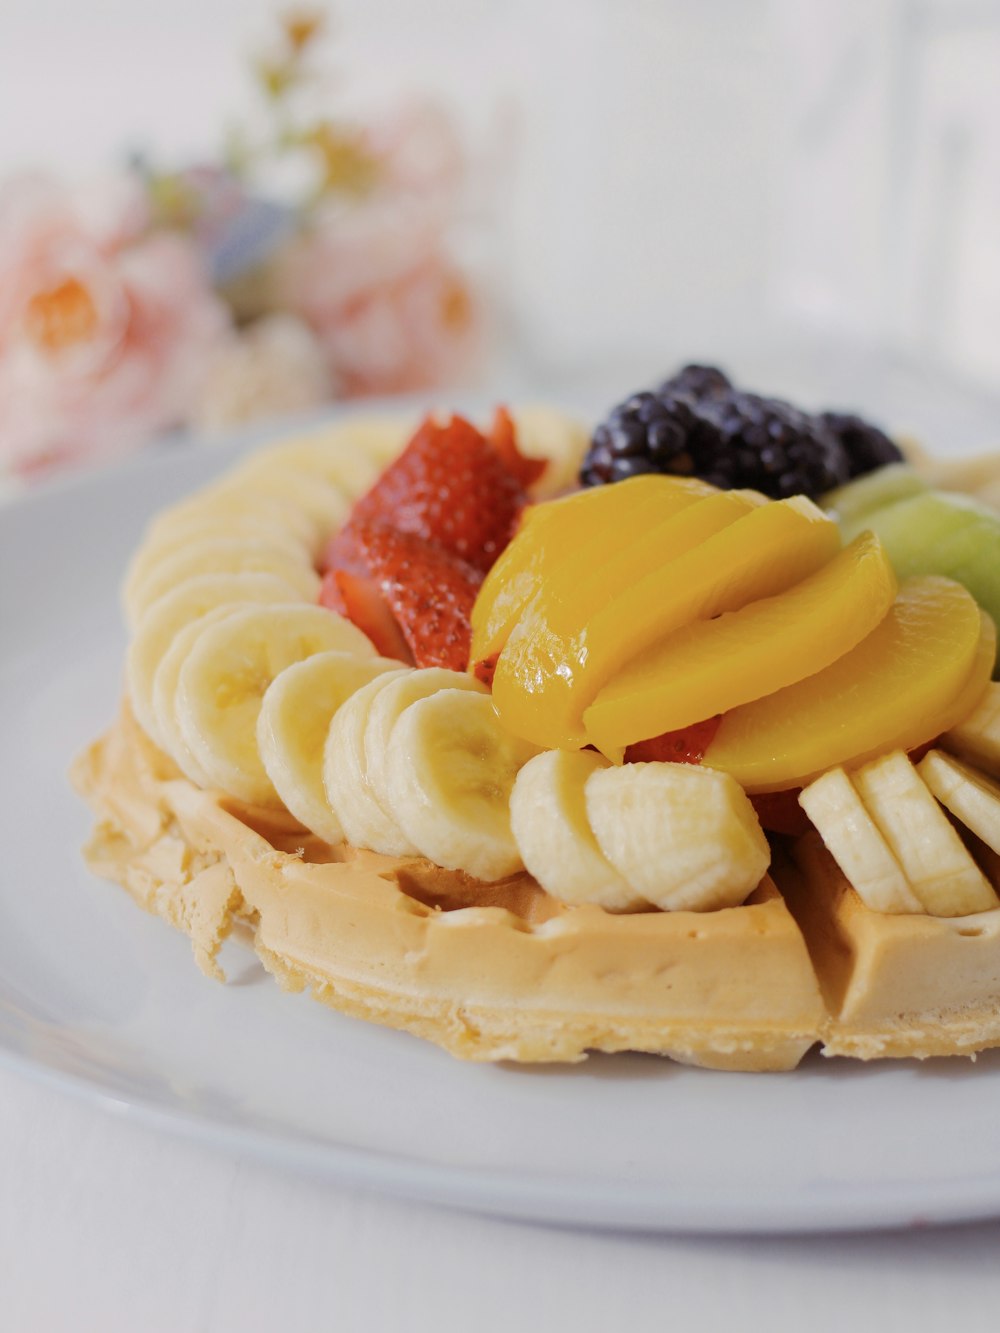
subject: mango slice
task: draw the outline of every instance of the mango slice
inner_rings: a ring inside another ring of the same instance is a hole
[[[898,584],[887,556],[874,534],[865,533],[818,571],[778,596],[761,599],[709,621],[701,620],[680,629],[639,656],[606,684],[583,716],[590,742],[607,754],[645,738],[681,728],[761,698],[821,671],[860,643],[880,623],[894,601]]]
[[[730,774],[751,794],[805,786],[826,770],[840,765],[857,766],[889,750],[912,750],[949,729],[972,710],[989,683],[996,649],[996,628],[965,589],[947,578],[928,576],[905,580],[893,605],[881,623],[852,650],[818,673],[726,714],[703,762]]]
[[[589,742],[582,714],[610,678],[646,649],[684,624],[741,608],[752,600],[777,594],[818,569],[835,555],[841,543],[837,526],[804,496],[773,503],[751,492],[720,492],[701,500],[633,542],[589,580],[579,578],[572,559],[559,567],[521,616],[499,658],[493,689],[494,704],[506,728],[542,747],[578,749]]]
[[[472,612],[471,666],[501,650],[522,611],[548,580],[554,570],[571,558],[577,579],[590,580],[603,564],[645,531],[716,491],[712,486],[698,480],[645,474],[610,486],[596,487],[526,509],[519,531],[484,580]]]

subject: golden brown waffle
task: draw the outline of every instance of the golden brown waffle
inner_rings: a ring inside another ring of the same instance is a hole
[[[253,808],[191,784],[147,738],[125,708],[113,729],[79,758],[73,777],[99,818],[86,855],[94,871],[123,885],[138,903],[190,934],[202,970],[221,979],[217,951],[235,924],[243,924],[264,964],[287,990],[303,990],[347,1014],[404,1028],[470,1060],[576,1061],[590,1050],[655,1052],[705,1067],[759,1071],[793,1069],[810,1047],[820,1043],[826,1053],[862,1058],[970,1054],[1000,1043],[1000,910],[959,919],[880,915],[866,910],[814,834],[795,845],[795,864],[779,858],[774,873],[743,906],[718,912],[610,914],[595,906],[567,907],[548,896],[526,873],[489,885],[432,864],[321,843],[287,816]]]

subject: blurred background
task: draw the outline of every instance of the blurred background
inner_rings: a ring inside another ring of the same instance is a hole
[[[121,451],[177,426],[217,432],[239,422],[308,411],[333,398],[471,387],[483,394],[554,394],[597,409],[689,359],[721,361],[762,390],[802,395],[810,405],[865,406],[899,429],[921,429],[938,448],[976,449],[1000,434],[1000,6],[991,0],[436,0],[341,0],[333,7],[289,9],[239,0],[5,0],[0,25],[0,396],[0,455],[8,475],[35,476],[62,464]]]

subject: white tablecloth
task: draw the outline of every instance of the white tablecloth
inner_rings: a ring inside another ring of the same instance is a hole
[[[876,1236],[746,1239],[631,1236],[566,1231],[473,1217],[341,1190],[144,1129],[86,1103],[0,1070],[0,1327],[7,1333],[248,1333],[260,1330],[336,1329],[340,1333],[489,1333],[504,1330],[643,1333],[647,1330],[838,1333],[996,1330],[1000,1325],[1000,1224]]]

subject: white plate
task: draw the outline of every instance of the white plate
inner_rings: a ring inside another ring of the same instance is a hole
[[[866,1066],[811,1057],[794,1075],[744,1076],[697,1071],[649,1057],[599,1057],[571,1069],[464,1065],[417,1039],[337,1015],[303,997],[284,996],[250,956],[235,948],[225,959],[235,980],[225,988],[200,976],[185,938],[138,910],[120,889],[91,878],[78,858],[89,817],[64,780],[69,759],[114,716],[124,647],[115,594],[121,570],[146,516],[229,461],[227,452],[188,452],[155,459],[66,485],[0,512],[0,843],[0,1059],[122,1113],[343,1182],[517,1217],[616,1227],[759,1231],[873,1227],[1000,1215],[1000,1053],[978,1061]]]

